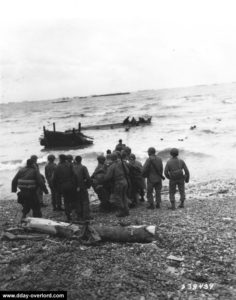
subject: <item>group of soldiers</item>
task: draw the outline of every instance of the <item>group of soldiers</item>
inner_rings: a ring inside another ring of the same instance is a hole
[[[107,150],[105,155],[99,155],[97,158],[98,163],[91,177],[86,166],[82,164],[82,156],[77,156],[74,158],[70,155],[59,154],[59,164],[55,163],[55,156],[52,154],[48,155],[48,161],[45,167],[45,178],[39,171],[37,163],[37,157],[34,155],[26,161],[26,166],[18,171],[12,181],[12,192],[17,192],[17,187],[20,191],[18,194],[18,202],[23,205],[22,216],[23,220],[32,208],[34,217],[41,217],[42,192],[49,194],[46,185],[46,180],[50,190],[53,210],[63,210],[62,205],[62,198],[64,202],[64,209],[67,221],[72,222],[72,210],[76,212],[78,222],[83,222],[91,219],[90,210],[88,189],[93,188],[100,201],[100,210],[105,211],[118,210],[116,217],[124,217],[129,215],[130,208],[134,207],[145,201],[144,196],[146,190],[147,204],[147,209],[161,209],[161,198],[162,182],[166,176],[169,180],[169,197],[171,205],[169,209],[176,210],[175,198],[176,188],[177,186],[180,194],[180,203],[179,208],[183,208],[185,200],[185,183],[189,182],[190,174],[185,162],[178,158],[178,149],[174,148],[170,151],[171,158],[167,162],[164,169],[162,159],[156,153],[155,148],[151,147],[147,150],[148,156],[143,166],[129,148],[120,139],[114,151]]]

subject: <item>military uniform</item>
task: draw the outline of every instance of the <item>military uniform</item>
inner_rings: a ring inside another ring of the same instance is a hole
[[[105,180],[106,182],[110,182],[112,181],[114,185],[114,199],[116,200],[119,207],[120,213],[116,216],[125,216],[129,215],[128,200],[127,196],[128,184],[127,177],[129,173],[128,167],[127,167],[126,163],[120,160],[115,160],[109,167],[105,176]]]
[[[153,190],[155,190],[156,203],[156,207],[159,208],[161,203],[161,198],[162,180],[163,168],[163,164],[161,158],[160,158],[154,154],[153,155],[149,155],[149,157],[144,164],[142,172],[143,176],[147,178],[147,200],[149,204],[149,208],[154,208]]]
[[[75,207],[78,219],[81,220],[87,220],[91,217],[90,216],[89,197],[87,188],[88,189],[90,187],[90,183],[91,181],[89,173],[86,166],[83,165],[79,163],[77,163],[73,165],[73,171],[75,175],[76,179],[76,184],[77,190],[76,194]]]
[[[64,203],[65,213],[67,217],[67,220],[70,221],[71,219],[71,215],[73,202],[75,198],[75,193],[76,189],[73,170],[72,169],[72,165],[67,162],[60,162],[55,169],[52,182],[57,192],[57,193],[62,194],[64,199]]]
[[[22,213],[23,213],[22,218],[25,218],[32,208],[33,213],[33,217],[42,217],[39,199],[37,196],[37,189],[39,188],[43,190],[47,195],[48,191],[46,187],[38,170],[33,166],[26,166],[18,171],[12,181],[12,192],[16,192],[18,187],[21,190],[18,194],[18,202],[22,204],[23,208]]]
[[[169,180],[169,198],[173,209],[175,209],[175,198],[176,188],[177,186],[180,194],[180,200],[181,204],[180,207],[184,207],[185,195],[185,182],[189,182],[190,174],[188,169],[185,163],[182,159],[178,159],[177,157],[173,157],[168,160],[164,170],[165,175]]]

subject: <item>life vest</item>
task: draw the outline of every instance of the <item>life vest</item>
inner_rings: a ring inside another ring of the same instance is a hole
[[[36,189],[37,187],[36,180],[28,179],[18,179],[17,185],[19,189]]]

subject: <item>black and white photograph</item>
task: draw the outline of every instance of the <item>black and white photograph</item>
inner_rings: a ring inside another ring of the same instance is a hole
[[[232,0],[145,0],[2,0],[0,4],[0,232],[0,299],[137,300],[236,300],[236,225],[236,3]]]

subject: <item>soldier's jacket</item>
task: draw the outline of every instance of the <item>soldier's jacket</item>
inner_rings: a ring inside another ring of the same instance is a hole
[[[52,187],[52,181],[54,172],[57,166],[54,162],[49,162],[45,167],[45,176],[50,187],[51,185]]]
[[[155,155],[150,155],[148,159],[146,161],[143,167],[142,172],[143,176],[148,178],[147,179],[152,183],[157,183],[162,181],[161,176],[163,172],[163,166],[162,159],[159,157]],[[156,170],[157,168],[158,172],[158,174]],[[155,167],[153,165],[154,163]],[[156,167],[156,169],[155,168]]]
[[[55,188],[60,191],[62,190],[64,185],[68,184],[68,183],[73,181],[73,173],[71,164],[70,164],[66,162],[62,162],[64,163],[59,163],[55,169],[52,182],[54,187]]]
[[[124,184],[128,184],[126,176],[127,178],[129,175],[129,170],[125,162],[124,161],[122,166],[122,160],[117,160],[110,165],[105,176],[105,181],[113,181],[115,185],[120,183]]]
[[[107,166],[104,164],[98,163],[97,167],[96,167],[94,172],[91,177],[92,181],[93,179],[93,183],[96,187],[96,185],[103,185],[103,184],[105,180],[105,175],[107,171]]]
[[[17,187],[20,189],[36,190],[39,186],[45,193],[47,193],[47,189],[43,180],[42,177],[37,169],[33,167],[24,167],[19,170],[15,176],[12,181],[12,192],[16,192],[17,191]]]
[[[190,177],[190,174],[188,169],[184,161],[183,160],[176,157],[172,158],[170,158],[167,162],[164,173],[165,175],[168,179],[172,179],[171,176],[171,172],[173,171],[180,170],[178,169],[184,170],[183,178],[184,178],[186,182],[188,182]]]
[[[90,180],[90,176],[87,167],[81,164],[75,164],[73,165],[73,169],[74,175],[75,173],[77,187],[78,187],[83,190],[86,189],[87,189],[91,179]]]

